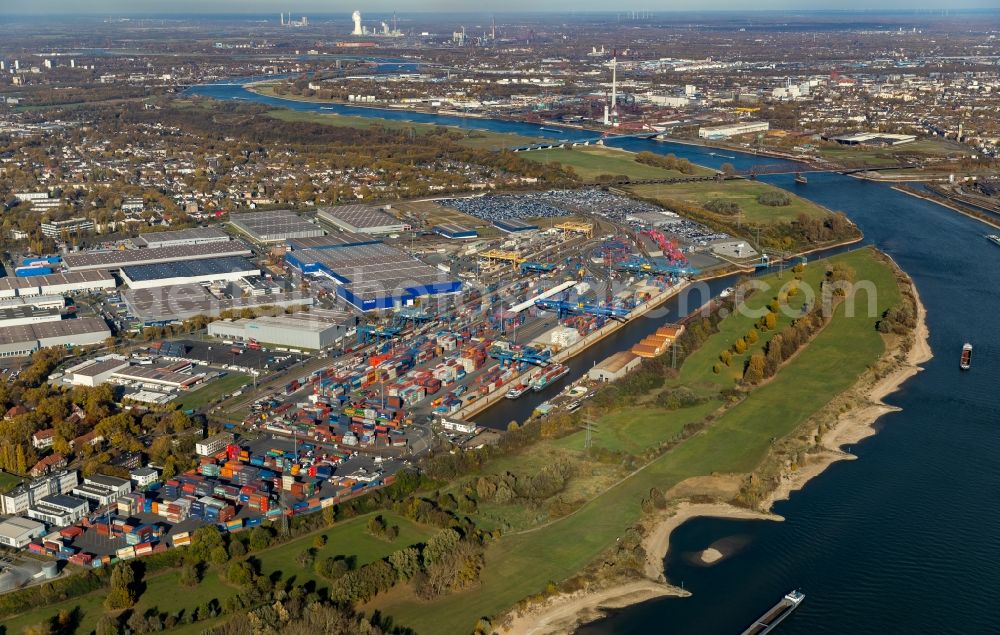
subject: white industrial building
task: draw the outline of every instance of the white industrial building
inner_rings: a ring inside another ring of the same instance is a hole
[[[843,145],[889,146],[915,142],[917,138],[916,135],[902,134],[894,134],[873,132],[871,133],[856,133],[830,137],[829,139]]]
[[[136,489],[143,489],[155,483],[159,480],[159,473],[157,469],[150,467],[135,468],[130,473],[130,478],[132,483]]]
[[[56,494],[43,497],[27,509],[28,517],[45,523],[52,526],[62,527],[72,525],[86,516],[89,508],[87,501],[73,496],[62,494]]]
[[[357,234],[385,234],[396,233],[408,230],[411,227],[377,207],[359,204],[323,208],[316,214],[319,220],[327,223],[340,230]]]
[[[66,301],[64,297],[60,295],[36,295],[38,296],[14,297],[9,297],[0,299],[0,310],[19,307],[33,307],[41,309],[63,309],[66,305]]]
[[[179,363],[166,367],[140,366],[128,366],[114,372],[110,378],[114,383],[159,391],[174,391],[187,390],[206,379],[204,374],[193,374],[180,371],[190,369],[190,364]]]
[[[123,281],[130,289],[140,289],[212,282],[236,282],[248,277],[261,276],[261,269],[247,258],[231,256],[212,259],[183,261],[174,263],[162,263],[121,267],[120,273]]]
[[[102,475],[94,475],[84,478],[84,482],[73,489],[72,494],[76,497],[92,501],[95,508],[99,508],[111,504],[131,491],[131,481],[124,479]]]
[[[21,485],[10,491],[0,495],[0,512],[10,515],[23,514],[32,504],[44,497],[50,495],[70,492],[78,483],[78,476],[76,471],[63,471],[42,477]]]
[[[149,233],[141,235],[133,241],[138,247],[171,247],[192,244],[201,244],[223,242],[229,242],[230,236],[218,228],[210,227],[197,227],[187,229]]]
[[[618,352],[599,363],[588,371],[588,378],[594,381],[609,382],[620,379],[636,368],[641,364],[642,358],[628,350]]]
[[[698,132],[699,138],[727,138],[747,134],[766,132],[769,130],[769,122],[749,121],[716,126],[706,127],[700,127]]]
[[[66,254],[62,259],[69,272],[80,272],[96,270],[109,271],[118,271],[123,267],[208,259],[229,256],[251,256],[251,251],[243,241],[227,241],[198,244],[185,244],[166,247],[150,247],[139,249],[94,251]]]
[[[41,348],[56,347],[74,347],[101,344],[112,334],[103,319],[90,317],[6,327],[0,327],[0,358],[26,356]]]
[[[60,311],[54,308],[40,308],[26,305],[12,307],[0,308],[0,328],[7,327],[12,327],[50,322],[60,321],[62,318]]]
[[[129,366],[128,358],[116,355],[111,355],[86,361],[66,369],[63,380],[71,384],[92,387],[98,386],[110,380],[115,373]]]
[[[316,309],[310,311],[274,317],[261,317],[253,319],[223,320],[213,322],[208,325],[208,335],[227,340],[246,342],[252,341],[264,344],[301,349],[320,350],[333,345],[347,333],[348,329],[353,327],[353,314],[343,311]]]
[[[195,448],[197,454],[201,456],[211,456],[221,451],[234,442],[234,435],[231,433],[220,433],[197,442]]]
[[[299,216],[291,210],[272,210],[235,214],[230,214],[230,225],[259,243],[274,243],[296,238],[318,237],[324,235],[324,230],[317,225]]]
[[[15,516],[0,522],[0,544],[11,548],[20,549],[25,547],[35,538],[42,538],[46,533],[45,525],[41,523],[30,519]]]
[[[101,271],[84,271],[75,273],[69,272],[27,277],[8,277],[0,278],[0,298],[47,296],[59,296],[87,291],[102,290],[110,290],[116,288],[116,281],[109,273]]]

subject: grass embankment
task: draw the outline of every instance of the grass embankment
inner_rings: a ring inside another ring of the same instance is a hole
[[[365,129],[375,125],[394,130],[412,130],[417,134],[426,134],[443,126],[432,124],[423,124],[385,118],[344,115],[333,113],[305,112],[287,109],[277,109],[267,113],[270,117],[288,122],[306,122],[333,126]],[[447,128],[463,133],[464,138],[458,142],[471,148],[492,149],[500,149],[537,143],[543,139],[518,135],[479,130],[471,130],[455,126],[446,126]]]
[[[182,410],[192,409],[199,410],[221,397],[227,396],[251,383],[250,376],[239,373],[230,373],[225,376],[214,380],[203,386],[176,399],[171,403]]]
[[[274,575],[301,585],[308,581],[315,581],[318,587],[326,587],[324,581],[316,575],[312,567],[304,569],[297,563],[298,554],[312,547],[316,535],[325,535],[328,539],[324,546],[316,550],[316,560],[338,556],[351,557],[359,567],[405,547],[424,542],[438,530],[421,526],[393,513],[381,513],[389,525],[399,525],[400,534],[392,543],[367,534],[366,525],[369,515],[361,516],[256,553],[249,556],[259,561],[261,573]],[[220,605],[228,598],[237,594],[239,589],[228,584],[215,568],[209,568],[201,582],[195,587],[181,586],[177,569],[154,574],[143,580],[145,588],[135,607],[139,612],[154,611],[164,614],[190,614],[194,609],[215,599]],[[36,609],[4,620],[5,634],[18,635],[27,627],[45,622],[65,610],[78,615],[78,627],[65,632],[81,635],[92,632],[105,611],[103,604],[106,591],[100,591]],[[202,633],[206,627],[219,624],[227,618],[219,618],[176,627],[169,633]]]
[[[823,218],[829,214],[825,209],[809,201],[771,185],[757,181],[739,179],[719,182],[699,182],[663,185],[656,184],[634,186],[630,189],[642,197],[666,202],[677,201],[702,206],[712,200],[720,200],[738,204],[742,210],[742,219],[724,217],[718,218],[735,226],[739,220],[744,223],[769,224],[793,221],[802,213],[814,218]],[[784,192],[790,197],[790,204],[785,206],[767,206],[756,201],[761,194]]]
[[[601,176],[626,176],[632,179],[657,179],[678,178],[689,176],[679,171],[644,164],[636,161],[633,153],[618,149],[596,146],[581,146],[572,148],[559,148],[526,152],[521,154],[522,158],[545,163],[558,163],[572,168],[581,179],[587,182],[594,182]],[[693,175],[712,175],[712,171],[696,167]]]
[[[968,147],[953,141],[928,138],[900,145],[883,147],[823,145],[815,151],[821,157],[849,167],[879,167],[911,163],[915,161],[934,161],[952,157],[967,156],[971,154]]]
[[[654,486],[664,491],[691,477],[752,471],[766,457],[773,439],[787,436],[850,384],[885,351],[884,341],[874,328],[878,315],[870,316],[864,311],[854,317],[845,316],[846,303],[840,303],[831,322],[770,381],[751,392],[748,397],[719,416],[707,428],[614,485],[570,515],[529,531],[507,534],[494,543],[488,551],[480,589],[427,603],[396,595],[376,605],[399,624],[411,627],[421,634],[469,632],[479,617],[499,614],[523,598],[541,591],[551,581],[560,581],[582,570],[641,518],[640,502]],[[901,296],[891,269],[877,260],[872,251],[865,249],[838,256],[829,261],[846,263],[856,271],[856,280],[870,280],[877,289],[878,314],[898,301]],[[730,332],[722,331],[708,340],[703,347],[714,355],[729,344]],[[677,412],[663,412],[663,421],[669,421]],[[811,268],[824,268],[823,262],[810,264]],[[667,435],[674,426],[666,425],[662,432]],[[534,446],[524,454],[539,452]]]

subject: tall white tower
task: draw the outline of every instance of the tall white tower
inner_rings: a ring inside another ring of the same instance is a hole
[[[617,80],[616,76],[617,62],[617,58],[616,56],[612,59],[611,64],[613,77],[612,86],[611,109],[614,110],[617,104]]]
[[[354,24],[352,35],[356,36],[360,36],[364,34],[362,24],[362,19],[360,10],[355,10],[352,15],[353,24]]]

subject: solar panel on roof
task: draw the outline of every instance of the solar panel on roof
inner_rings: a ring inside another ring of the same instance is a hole
[[[189,277],[197,277],[238,272],[250,272],[260,270],[253,262],[245,258],[235,256],[209,259],[130,266],[122,268],[122,273],[134,282],[142,281]]]

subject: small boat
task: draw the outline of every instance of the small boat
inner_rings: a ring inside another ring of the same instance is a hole
[[[796,184],[808,184],[808,180],[806,176],[800,173],[796,173],[795,178],[794,180]]]
[[[726,287],[719,295],[719,297],[724,299],[730,297],[734,292],[734,288],[732,287]]]
[[[986,235],[986,238],[995,244],[995,245],[1000,246],[1000,235],[992,234],[988,234],[990,235]]]
[[[962,348],[960,367],[963,370],[969,370],[971,367],[972,352],[973,348],[971,343],[965,343]]]
[[[513,387],[507,392],[506,397],[508,399],[516,399],[520,397],[524,394],[529,390],[529,386],[522,384],[518,384]]]

